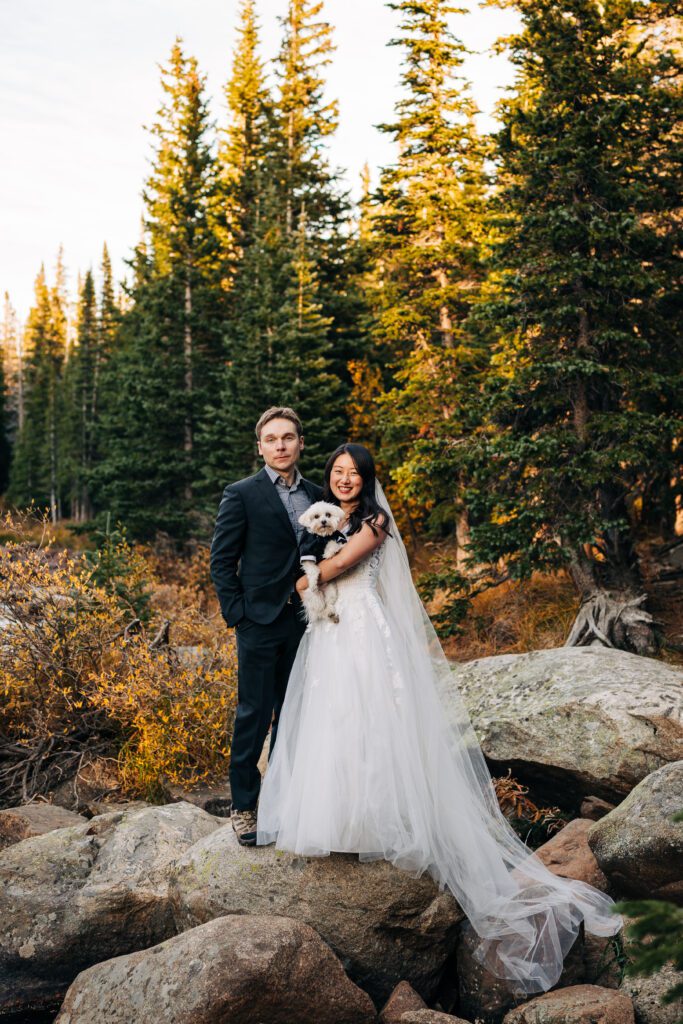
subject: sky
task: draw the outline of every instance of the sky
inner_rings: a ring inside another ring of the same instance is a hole
[[[0,293],[7,292],[22,321],[30,308],[35,277],[42,262],[52,279],[58,248],[63,244],[70,291],[74,289],[78,273],[99,265],[103,242],[107,241],[117,278],[126,273],[125,261],[139,237],[142,210],[141,189],[149,170],[150,140],[144,126],[153,123],[160,101],[159,64],[166,62],[175,36],[182,37],[186,52],[195,56],[206,76],[212,114],[219,123],[226,122],[222,88],[229,77],[239,0],[0,0]],[[340,129],[330,145],[331,163],[345,170],[345,178],[354,195],[358,193],[361,169],[367,160],[375,183],[378,168],[394,160],[393,144],[375,126],[390,119],[399,94],[400,50],[386,44],[396,34],[397,14],[378,0],[325,0],[325,17],[334,27],[335,54],[328,70],[328,97],[340,100]],[[489,51],[496,38],[517,29],[517,15],[509,9],[481,8],[472,0],[468,15],[452,16],[452,30],[473,52],[464,69],[481,112],[481,128],[492,129],[494,105],[514,76],[508,60]],[[287,0],[258,0],[264,58],[276,56]]]

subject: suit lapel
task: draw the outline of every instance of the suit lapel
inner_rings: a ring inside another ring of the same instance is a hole
[[[290,536],[296,541],[296,536],[285,507],[276,489],[276,485],[271,480],[264,467],[257,475],[256,479],[271,509],[277,516],[281,523],[283,523]]]

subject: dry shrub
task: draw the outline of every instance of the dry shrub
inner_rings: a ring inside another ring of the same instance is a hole
[[[453,660],[464,661],[505,653],[521,653],[532,650],[562,646],[567,638],[578,608],[578,597],[571,581],[563,572],[552,576],[535,573],[529,581],[507,581],[474,597],[469,610],[461,625],[460,635],[444,643],[448,654]]]
[[[91,681],[90,705],[99,708],[121,725],[127,738],[119,752],[119,769],[123,791],[130,795],[142,795],[150,799],[160,798],[160,776],[172,783],[189,786],[226,772],[230,750],[229,741],[236,701],[233,644],[224,644],[222,649],[178,651],[171,647],[152,649],[143,635],[129,641],[121,657],[112,659]]]
[[[530,798],[528,788],[512,777],[509,769],[507,775],[493,779],[497,798],[502,811],[514,829],[527,844],[534,848],[542,844],[567,824],[569,817],[557,807],[538,807]]]
[[[92,701],[126,724],[134,740],[125,745],[119,756],[122,785],[130,795],[144,794],[152,798],[159,797],[161,775],[170,783],[188,786],[226,776],[236,704],[236,649],[233,633],[227,633],[224,621],[209,595],[208,550],[200,547],[185,560],[147,551],[150,564],[158,574],[163,572],[166,582],[154,581],[149,595],[155,628],[168,623],[171,643],[150,651],[149,645],[140,639],[128,650],[129,665],[117,671],[107,670],[100,675]],[[134,685],[126,684],[122,674],[132,673]]]
[[[235,649],[225,633],[192,602],[192,587],[178,589],[175,606],[154,607],[154,580],[150,572],[149,584],[152,613],[148,629],[134,619],[117,591],[95,584],[92,571],[83,557],[54,549],[44,521],[42,534],[34,519],[6,515],[2,526],[6,546],[0,549],[0,785],[0,805],[10,806],[47,792],[75,774],[84,756],[117,756],[124,791],[154,799],[162,773],[172,781],[191,785],[217,771],[226,771],[236,691]],[[165,642],[170,631],[173,647]]]

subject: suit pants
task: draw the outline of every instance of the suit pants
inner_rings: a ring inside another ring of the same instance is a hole
[[[267,732],[272,723],[270,746],[271,754],[276,740],[278,719],[284,700],[288,679],[305,626],[300,611],[302,605],[296,595],[292,603],[288,603],[272,623],[263,625],[244,618],[236,627],[238,663],[238,702],[234,726],[229,773],[233,807],[240,811],[256,809],[261,781],[258,764]]]

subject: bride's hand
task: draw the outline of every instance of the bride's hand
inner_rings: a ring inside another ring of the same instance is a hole
[[[295,586],[298,593],[301,594],[304,590],[308,588],[309,584],[307,577],[303,574],[297,581]]]

